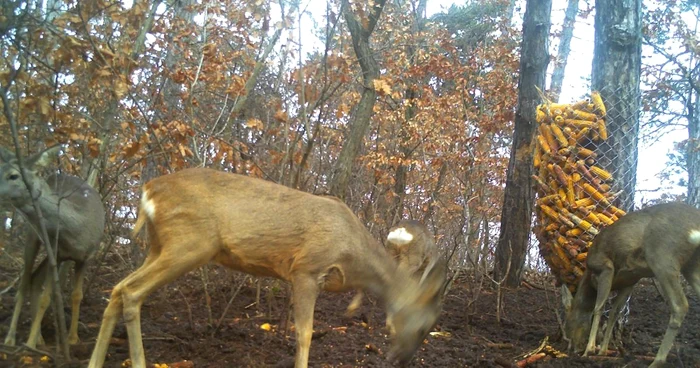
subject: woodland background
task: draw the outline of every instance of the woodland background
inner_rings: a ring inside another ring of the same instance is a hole
[[[0,117],[0,146],[13,146],[8,123],[17,122],[22,152],[28,155],[58,142],[65,145],[59,169],[83,178],[100,191],[107,210],[107,232],[88,283],[119,279],[142,263],[145,244],[130,239],[141,185],[152,178],[188,167],[203,166],[259,177],[308,192],[337,195],[345,201],[378,239],[384,238],[389,227],[405,216],[423,221],[434,231],[439,247],[450,260],[451,271],[468,270],[490,278],[504,234],[502,219],[514,207],[504,204],[508,168],[530,171],[531,160],[515,161],[518,101],[525,2],[500,0],[462,1],[443,11],[427,16],[427,0],[322,1],[252,0],[192,1],[6,1],[0,13],[0,85],[3,113]],[[682,137],[668,152],[667,167],[653,193],[637,194],[636,206],[681,199],[699,206],[697,166],[700,129],[700,1],[630,0],[621,2],[635,11],[639,23],[631,37],[639,41],[641,52],[636,116],[639,134],[616,154],[636,156],[637,147],[662,138],[670,131],[680,131]],[[592,33],[596,6],[593,1],[553,1],[556,9],[565,9],[565,19],[549,19],[556,25],[546,32],[549,53],[540,53],[547,71],[545,94],[555,102],[561,93],[569,53],[593,53],[593,49],[569,50],[574,27],[588,26]],[[21,230],[19,214],[0,211],[0,259],[3,265],[0,283],[10,286],[21,266]],[[524,270],[546,271],[526,221],[514,224],[524,236],[522,258],[516,257],[509,285],[519,285]],[[631,198],[635,197],[635,175],[623,179]],[[578,98],[586,98],[592,86],[582,79]],[[309,16],[311,8],[324,8],[323,18]],[[202,282],[215,284],[202,273]]]

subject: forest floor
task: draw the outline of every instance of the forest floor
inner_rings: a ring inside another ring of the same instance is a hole
[[[208,291],[214,323],[219,319],[236,290],[241,285],[217,332],[213,335],[201,274],[193,272],[155,293],[143,305],[141,318],[146,356],[149,363],[163,363],[183,367],[292,367],[295,342],[293,330],[284,328],[287,301],[285,285],[268,279],[264,283],[261,305],[269,314],[256,312],[256,284],[238,274],[215,267],[209,267]],[[547,277],[539,276],[538,287],[525,287],[503,291],[504,301],[500,324],[496,312],[497,291],[477,284],[472,277],[462,277],[455,281],[445,301],[444,309],[435,331],[441,332],[428,337],[411,362],[409,367],[497,367],[512,366],[526,354],[536,350],[546,338],[554,349],[566,351],[566,344],[560,337],[557,315],[559,294]],[[384,313],[376,298],[367,298],[356,317],[345,317],[344,311],[354,294],[322,293],[318,300],[314,323],[315,332],[310,354],[310,367],[391,367],[386,358],[389,340],[384,327]],[[560,358],[548,356],[532,365],[538,367],[647,367],[659,345],[669,318],[668,308],[651,281],[644,281],[635,288],[630,304],[629,320],[623,334],[624,350],[614,356],[586,358],[575,356]],[[72,363],[55,364],[40,361],[40,353],[0,345],[0,367],[87,366],[110,289],[126,271],[102,270],[88,290],[81,309],[80,344],[71,348],[75,359]],[[688,291],[690,309],[668,360],[670,367],[700,367],[700,299],[693,293]],[[120,367],[129,357],[127,335],[123,323],[119,323],[113,336],[105,367]],[[14,290],[0,296],[0,336],[4,337],[10,322]],[[47,313],[42,331],[50,346],[54,335],[52,314]],[[26,339],[29,327],[28,318],[23,318],[17,341]],[[39,347],[52,352],[54,347]],[[270,324],[270,331],[261,327]]]

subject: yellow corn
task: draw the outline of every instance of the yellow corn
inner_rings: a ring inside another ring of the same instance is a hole
[[[537,140],[543,152],[547,154],[551,154],[551,148],[544,137],[540,134],[537,135]]]
[[[590,222],[591,224],[595,225],[599,225],[601,224],[601,220],[592,212],[590,212],[585,216],[585,220]]]
[[[560,127],[555,124],[550,124],[550,128],[555,138],[561,147],[567,147],[568,145],[568,141],[564,135]]]
[[[558,214],[555,210],[550,207],[546,205],[541,205],[539,206],[543,213],[555,220],[555,221],[558,220]]]
[[[536,140],[535,145],[533,159],[533,163],[534,167],[538,168],[540,166],[542,159],[542,150],[541,150],[538,142]]]
[[[606,123],[604,119],[599,119],[598,122],[598,131],[599,135],[602,140],[607,140],[608,136],[607,130],[606,127]]]
[[[566,233],[567,236],[572,237],[577,237],[583,233],[583,230],[579,228],[573,228],[575,229],[568,230]]]
[[[601,96],[599,92],[595,91],[594,90],[591,94],[591,100],[594,106],[594,110],[604,117],[606,116],[606,109]]]
[[[561,208],[564,208],[563,203],[562,201],[566,201],[567,199],[566,191],[562,188],[560,187],[558,190],[558,194],[560,198],[561,199],[557,201],[557,206]]]
[[[552,169],[551,170],[555,177],[563,187],[569,185],[567,184],[569,180],[570,179],[568,175],[566,175],[561,167],[557,165],[552,165]]]
[[[588,105],[590,102],[587,98],[586,100],[582,100],[575,103],[570,106],[572,110],[579,110],[586,109]]]
[[[577,128],[582,128],[586,127],[590,129],[591,128],[598,128],[598,124],[599,123],[586,120],[574,119],[564,119],[563,123],[566,124],[573,126]]]
[[[583,187],[584,191],[591,196],[594,200],[599,202],[604,205],[609,206],[610,206],[610,204],[603,194],[601,193],[588,183],[584,183],[582,187]]]
[[[557,238],[556,238],[558,243],[563,246],[569,243],[567,239],[560,234],[557,234]]]
[[[567,189],[566,191],[568,204],[572,206],[575,204],[575,195],[573,183],[573,180],[571,176],[567,176]]]
[[[539,127],[540,132],[553,152],[555,152],[559,150],[558,144],[554,138],[550,127],[546,124],[540,124]]]
[[[587,135],[590,130],[590,128],[589,127],[585,127],[583,128],[577,132],[574,137],[577,142],[579,142],[583,141],[584,138],[587,138]]]
[[[599,167],[595,166],[592,166],[588,168],[590,172],[598,177],[603,180],[609,180],[613,177],[612,176],[609,172]]]
[[[606,225],[611,225],[615,222],[612,219],[604,214],[600,213],[595,213],[596,215],[600,220],[600,221]]]
[[[583,198],[576,201],[575,204],[576,207],[584,207],[596,204],[592,198]]]
[[[573,172],[571,176],[574,183],[579,182],[581,179],[581,174],[577,172]]]
[[[557,198],[559,197],[558,194],[552,194],[539,198],[537,201],[538,204],[550,204],[554,203]]]
[[[562,248],[562,247],[557,244],[553,244],[552,247],[554,251],[554,252],[559,258],[561,262],[564,269],[566,270],[570,270],[571,268],[571,263],[568,257]]]
[[[536,122],[542,124],[540,123],[545,123],[547,120],[547,115],[544,111],[539,108],[536,111]]]
[[[621,217],[627,214],[626,213],[626,212],[614,206],[610,206],[608,209],[615,215]]]
[[[572,214],[569,216],[574,224],[585,231],[593,235],[598,235],[598,230],[594,227],[593,227],[591,223],[576,216]]]
[[[578,277],[582,277],[584,273],[578,266],[574,266],[573,269],[573,273]],[[578,259],[578,258],[582,253],[579,253],[576,257],[577,261]],[[586,253],[583,253],[584,255],[584,259],[587,258],[585,257]]]
[[[594,158],[598,155],[595,152],[589,149],[583,147],[579,147],[577,150],[577,154],[582,157],[590,157]]]
[[[576,259],[578,262],[582,262],[586,261],[587,257],[587,252],[583,253],[579,253],[576,257]]]
[[[570,116],[576,119],[591,121],[594,122],[598,121],[598,117],[595,114],[587,112],[580,110],[572,110]]]

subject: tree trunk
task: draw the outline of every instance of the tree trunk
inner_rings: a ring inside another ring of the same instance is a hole
[[[545,83],[547,66],[549,62],[548,47],[548,39],[551,22],[551,0],[527,0],[523,26],[523,34],[520,69],[518,104],[515,120],[513,143],[507,174],[499,238],[495,256],[495,278],[501,281],[506,275],[505,286],[515,286],[519,285],[529,242],[530,228],[532,216],[532,204],[534,193],[531,176],[533,172],[531,141],[536,128],[535,117],[535,110],[540,99],[537,89],[543,90]]]
[[[550,87],[550,92],[553,100],[558,102],[561,92],[570,49],[570,45],[572,37],[577,14],[578,14],[578,0],[569,0],[565,15],[562,32],[559,45]]]
[[[700,208],[700,93],[694,93],[694,103],[692,98],[693,93],[691,92],[688,109],[688,128],[689,138],[686,149],[686,161],[688,174],[687,191],[687,203]]]
[[[612,173],[615,180],[614,191],[623,191],[615,204],[628,211],[633,207],[636,178],[639,123],[641,56],[641,0],[628,0],[608,1],[596,0],[595,39],[592,76],[592,89],[600,92],[606,107],[608,139],[599,143],[597,147],[599,165]]]
[[[363,23],[352,10],[348,0],[344,0],[343,13],[352,38],[353,48],[363,73],[363,90],[361,98],[354,112],[353,116],[345,142],[334,167],[330,185],[330,193],[344,200],[355,159],[358,155],[369,125],[376,99],[376,92],[372,83],[380,74],[379,68],[371,49],[369,42],[369,38],[376,25],[385,4],[385,0],[377,0],[369,13],[369,19],[366,24],[368,28],[364,28]]]
[[[410,122],[415,118],[417,111],[415,104],[415,99],[419,97],[414,86],[419,83],[413,83],[405,90],[405,98],[408,103],[405,114],[405,120],[402,122],[399,134],[400,138],[400,153],[404,159],[409,159],[414,150],[411,146],[410,134],[409,130]],[[394,198],[391,212],[390,213],[390,224],[392,225],[400,220],[403,214],[403,205],[405,200],[407,179],[409,168],[400,161],[395,174]],[[423,30],[425,21],[425,11],[427,4],[427,0],[420,0],[417,5],[413,13],[414,19],[414,32],[417,36]],[[414,45],[409,43],[407,47],[407,54],[412,66],[415,66],[415,57],[416,49]],[[426,214],[425,218],[429,218],[432,214]]]

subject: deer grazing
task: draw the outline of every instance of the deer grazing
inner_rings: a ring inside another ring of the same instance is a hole
[[[389,230],[385,247],[391,257],[397,261],[400,267],[404,268],[408,273],[419,279],[423,278],[426,270],[430,270],[435,263],[442,261],[440,254],[430,231],[425,225],[418,221],[412,220],[403,220]],[[353,315],[360,308],[364,294],[360,290],[355,296],[348,307],[346,313],[348,315]],[[393,329],[391,319],[391,315],[387,315],[387,320],[386,324],[390,331]]]
[[[446,266],[438,262],[427,272],[423,282],[414,281],[387,253],[343,202],[333,197],[317,196],[259,179],[208,169],[188,169],[153,179],[144,185],[135,232],[144,226],[150,245],[149,253],[142,266],[115,286],[105,311],[89,367],[94,368],[103,366],[111,336],[119,317],[124,318],[128,335],[131,361],[134,368],[146,368],[140,323],[140,307],[149,294],[186,273],[212,261],[232,269],[259,276],[277,277],[292,284],[296,347],[295,367],[307,367],[312,334],[315,303],[320,290],[339,292],[351,289],[368,290],[382,297],[387,308],[394,317],[396,332],[392,337],[393,344],[389,357],[403,363],[409,361],[437,320],[441,309],[440,296],[445,282]]]
[[[24,265],[19,288],[16,295],[16,302],[9,330],[4,342],[8,345],[14,345],[16,341],[16,331],[26,295],[30,294],[31,327],[27,345],[33,348],[39,343],[44,344],[41,332],[41,323],[44,314],[50,303],[50,298],[53,282],[49,272],[49,264],[46,258],[32,273],[34,264],[41,242],[38,235],[39,227],[39,218],[33,207],[32,198],[36,199],[44,220],[51,245],[58,245],[57,260],[60,267],[67,261],[74,261],[74,276],[72,282],[72,313],[68,339],[72,345],[78,342],[78,325],[80,304],[83,296],[82,287],[87,261],[97,248],[103,235],[105,214],[100,195],[80,178],[61,174],[52,174],[44,180],[39,176],[38,171],[48,166],[60,150],[60,146],[54,146],[23,160],[25,177],[32,188],[32,193],[28,190],[22,177],[15,154],[0,146],[0,205],[8,204],[14,207],[26,218],[28,227],[27,242],[24,251]]]
[[[660,285],[660,289],[671,309],[670,320],[658,351],[651,367],[663,365],[688,309],[688,303],[682,288],[680,277],[681,273],[700,297],[700,210],[682,203],[668,203],[653,206],[629,214],[600,232],[594,240],[587,257],[587,268],[579,284],[565,323],[565,334],[570,340],[570,348],[581,351],[587,338],[584,355],[594,351],[597,331],[604,305],[611,291],[617,291],[610,314],[609,321],[615,321],[620,310],[631,293],[634,285],[643,277],[656,277]],[[601,353],[606,352],[611,338],[613,323],[609,323],[600,349]]]

